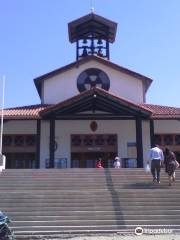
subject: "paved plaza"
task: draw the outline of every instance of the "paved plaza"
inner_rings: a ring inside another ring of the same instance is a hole
[[[57,240],[61,239],[66,240],[133,240],[131,239],[140,240],[180,240],[180,234],[170,234],[152,235],[144,235],[138,236],[131,234],[128,235],[124,234],[106,234],[104,235],[96,234],[94,235],[59,235],[52,239],[53,238],[42,238],[42,240]]]

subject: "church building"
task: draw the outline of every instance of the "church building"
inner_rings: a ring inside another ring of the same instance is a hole
[[[110,45],[114,43],[116,37],[117,23],[100,16],[94,13],[89,14],[73,21],[68,24],[69,39],[70,43],[76,43],[76,60],[68,65],[64,66],[38,77],[34,81],[35,86],[40,98],[41,104],[5,109],[4,114],[3,153],[6,157],[6,168],[95,168],[98,158],[102,158],[104,167],[112,167],[115,156],[120,156],[122,163],[122,167],[128,168],[142,168],[145,164],[147,160],[147,153],[149,149],[156,141],[163,149],[168,146],[175,152],[178,160],[180,160],[180,108],[170,107],[150,104],[146,103],[146,94],[151,85],[153,80],[143,75],[121,66],[115,63],[110,60]]]

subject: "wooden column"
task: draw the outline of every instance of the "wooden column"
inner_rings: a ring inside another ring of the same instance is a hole
[[[55,121],[54,119],[50,119],[50,135],[49,150],[49,166],[50,168],[54,168],[54,151],[55,135]]]
[[[150,119],[150,139],[151,147],[154,147],[155,142],[154,141],[154,123],[153,119]]]
[[[40,168],[40,146],[41,132],[41,120],[39,120],[41,119],[37,120],[36,137],[36,168]]]
[[[136,139],[137,155],[137,166],[138,168],[142,168],[143,166],[143,148],[142,133],[142,121],[141,117],[137,116],[139,117],[136,117]]]

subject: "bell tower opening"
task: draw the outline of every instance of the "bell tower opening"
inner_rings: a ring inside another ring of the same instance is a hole
[[[107,19],[97,15],[93,12],[89,14],[76,20],[71,22],[68,24],[69,36],[69,41],[72,43],[76,42],[76,60],[82,59],[82,58],[93,55],[104,58],[110,60],[109,44],[114,42],[117,28],[117,23],[111,21]]]

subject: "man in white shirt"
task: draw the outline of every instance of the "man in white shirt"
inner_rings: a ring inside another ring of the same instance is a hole
[[[160,183],[160,172],[161,166],[164,160],[164,156],[163,152],[159,147],[158,145],[155,145],[155,147],[151,148],[149,152],[149,160],[151,160],[151,171],[153,178],[153,182],[157,181],[157,183]],[[149,164],[149,161],[148,162]]]

